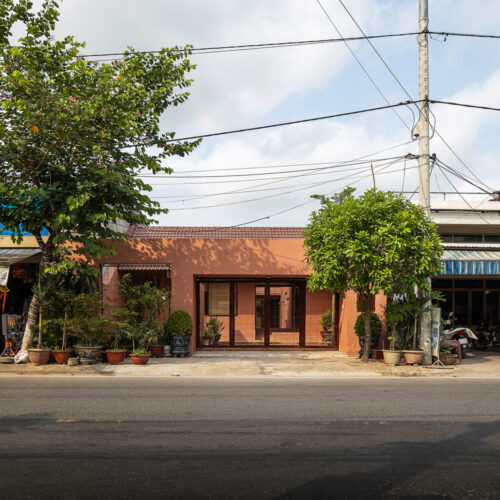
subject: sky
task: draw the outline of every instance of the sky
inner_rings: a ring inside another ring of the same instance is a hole
[[[415,119],[415,110],[405,107],[389,110],[206,139],[189,157],[168,159],[165,164],[174,169],[174,175],[147,180],[154,187],[151,196],[170,212],[157,218],[161,225],[227,226],[236,225],[277,226],[304,226],[319,203],[311,194],[332,194],[351,184],[360,193],[373,186],[390,190],[414,192],[418,185],[415,159],[404,161],[403,156],[419,151],[409,132]],[[190,56],[196,66],[188,101],[177,108],[167,109],[161,120],[162,132],[175,131],[178,138],[303,119],[387,105],[344,43],[327,44]],[[142,51],[187,44],[204,47],[338,38],[338,34],[317,0],[140,0],[62,0],[61,15],[56,30],[57,39],[69,34],[86,43],[86,54],[120,52],[129,46]],[[430,98],[500,108],[500,40],[435,36],[429,42]],[[429,149],[444,163],[494,190],[500,190],[500,177],[498,168],[500,120],[498,112],[437,105],[431,105],[436,131]],[[496,0],[429,0],[429,30],[441,32],[499,34],[500,3]],[[342,0],[367,35],[418,32],[418,0]],[[416,35],[376,40],[372,42],[413,100],[418,98],[418,47]],[[348,44],[390,104],[409,99],[365,39]],[[321,0],[321,4],[344,38],[361,35],[339,0]],[[478,191],[472,185],[435,166],[431,179],[431,191],[465,192]],[[462,195],[473,204],[489,198],[483,195]],[[460,199],[459,195],[447,195],[447,199]],[[443,194],[435,194],[432,199],[443,199]]]

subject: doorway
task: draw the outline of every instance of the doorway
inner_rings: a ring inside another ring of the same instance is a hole
[[[215,316],[223,325],[222,335],[218,347],[305,347],[305,313],[306,279],[289,279],[285,280],[269,278],[261,279],[207,279],[197,278],[197,340],[199,346],[204,326],[209,319]]]

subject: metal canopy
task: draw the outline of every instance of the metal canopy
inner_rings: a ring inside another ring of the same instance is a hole
[[[0,266],[10,266],[14,264],[22,261],[41,253],[41,249],[27,248],[0,248]]]
[[[500,260],[500,250],[469,250],[449,249],[445,249],[443,253],[442,260],[465,261],[496,261]]]

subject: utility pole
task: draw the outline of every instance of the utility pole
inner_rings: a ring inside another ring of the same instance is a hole
[[[424,207],[426,214],[430,217],[430,191],[429,144],[429,75],[428,52],[428,0],[419,0],[419,34],[418,38],[419,50],[419,123],[418,127],[419,141],[419,204]],[[431,323],[427,313],[421,314],[420,339],[420,348],[424,350],[423,365],[432,365],[431,340]]]

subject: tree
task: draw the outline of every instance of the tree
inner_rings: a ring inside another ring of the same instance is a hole
[[[430,277],[440,272],[442,248],[435,224],[427,217],[422,209],[401,196],[372,189],[355,199],[351,190],[334,199],[322,197],[320,209],[312,213],[305,234],[306,259],[313,271],[308,283],[310,289],[338,292],[352,290],[359,294],[364,304],[365,341],[362,359],[368,362],[371,334],[370,323],[371,297],[380,292],[387,294],[402,293],[415,286],[425,291],[430,289]]]
[[[105,64],[88,61],[78,54],[86,45],[69,36],[61,40],[54,40],[53,33],[59,14],[55,0],[45,0],[37,13],[30,0],[3,0],[0,6],[0,208],[0,222],[16,242],[21,242],[23,230],[34,235],[42,252],[42,267],[72,252],[101,257],[114,250],[111,243],[127,238],[114,224],[123,220],[130,224],[150,224],[155,215],[168,212],[146,194],[153,189],[137,176],[143,173],[171,173],[171,169],[162,162],[172,155],[188,155],[200,142],[174,142],[175,132],[160,132],[160,117],[167,108],[183,103],[189,95],[186,89],[192,83],[185,75],[195,67],[187,58],[190,47],[163,49],[156,54],[143,54],[129,48],[121,60]],[[14,23],[23,25],[27,33],[16,42],[11,42]],[[42,238],[43,227],[48,231],[48,238]]]

